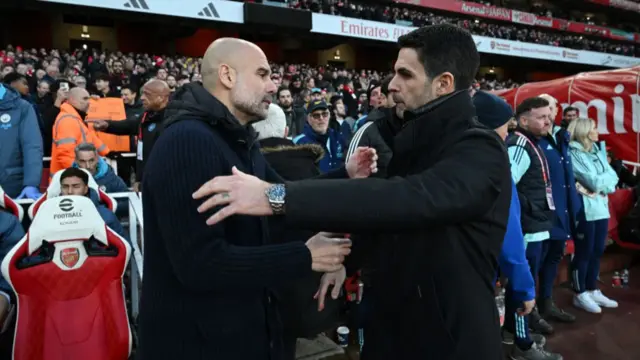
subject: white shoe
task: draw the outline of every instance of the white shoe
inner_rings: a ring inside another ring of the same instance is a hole
[[[589,292],[584,292],[574,296],[573,303],[575,307],[580,308],[588,312],[598,314],[602,312],[601,307],[594,301]]]
[[[606,308],[617,308],[619,303],[615,301],[608,298],[599,290],[594,290],[592,291],[587,291],[594,302],[600,306]]]

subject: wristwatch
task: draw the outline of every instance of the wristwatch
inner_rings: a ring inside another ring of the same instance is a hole
[[[274,215],[279,215],[284,214],[285,210],[285,203],[286,189],[284,184],[273,184],[264,192],[269,202]]]

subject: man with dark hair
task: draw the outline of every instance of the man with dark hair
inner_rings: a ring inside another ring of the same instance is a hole
[[[565,129],[567,128],[570,123],[574,120],[578,118],[578,116],[579,112],[577,108],[570,106],[569,106],[563,110],[563,118],[561,122],[561,126]]]
[[[543,241],[549,240],[555,214],[552,212],[555,210],[549,166],[544,151],[539,147],[539,142],[542,137],[546,137],[551,129],[551,108],[548,100],[540,97],[533,97],[524,100],[516,109],[517,129],[507,141],[508,152],[510,158],[512,175],[517,188],[522,210],[521,221],[524,238],[527,243],[527,258],[534,279],[536,279],[540,268],[543,245]],[[536,308],[529,316],[529,325],[524,317],[516,319],[515,322],[529,327],[536,332],[548,335],[553,333],[553,327],[541,317]],[[521,350],[526,351],[531,347],[531,341],[527,340],[520,341],[516,333],[516,344]],[[507,312],[506,316],[514,315]]]
[[[289,128],[288,137],[295,137],[302,133],[306,122],[305,109],[295,105],[291,90],[284,86],[278,88],[276,95],[277,102],[284,112],[286,117],[287,126]]]
[[[352,233],[379,233],[387,235],[374,241],[353,238],[353,253],[346,259],[349,270],[358,269],[363,260],[369,260],[375,269],[372,292],[363,296],[371,296],[375,305],[363,350],[363,359],[437,359],[442,360],[501,359],[502,353],[498,315],[494,297],[494,283],[498,259],[506,229],[511,199],[511,183],[507,153],[501,138],[493,131],[478,123],[468,90],[480,63],[474,39],[466,30],[450,25],[424,26],[399,38],[400,49],[395,66],[395,76],[389,86],[395,103],[405,105],[404,126],[393,136],[394,154],[390,162],[386,179],[374,178],[351,180],[309,180],[279,184],[270,184],[243,173],[215,178],[203,185],[193,196],[199,198],[215,194],[200,206],[200,210],[219,209],[207,222],[214,224],[233,214],[260,215],[282,215],[289,226]],[[329,284],[342,285],[345,269],[324,276],[318,298],[323,301]]]
[[[90,198],[96,207],[101,217],[107,226],[119,235],[128,241],[130,241],[123,227],[118,220],[115,214],[101,203],[99,199],[99,194],[94,190],[89,188],[89,175],[88,173],[78,168],[72,167],[63,171],[60,177],[60,184],[61,194],[65,196],[71,195],[84,196]]]
[[[5,84],[16,90],[20,94],[22,99],[31,104],[34,110],[38,123],[39,129],[44,142],[44,124],[38,107],[31,96],[29,92],[29,86],[27,77],[25,75],[15,72],[8,74],[3,78],[4,85]]]

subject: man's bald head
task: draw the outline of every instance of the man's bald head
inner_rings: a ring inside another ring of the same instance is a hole
[[[143,87],[143,89],[147,89],[150,91],[159,95],[169,96],[171,91],[168,85],[165,81],[157,79],[152,79],[147,82]]]
[[[68,98],[67,100],[69,104],[73,106],[77,110],[83,112],[87,112],[89,107],[89,101],[90,97],[88,92],[85,88],[75,87],[69,90]]]
[[[550,120],[554,121],[557,115],[558,111],[558,101],[552,96],[548,94],[542,94],[538,96],[548,101],[550,106],[552,119]]]
[[[145,110],[158,111],[163,110],[166,106],[168,102],[171,91],[168,85],[165,81],[157,79],[152,79],[146,83],[143,87],[142,92],[140,99],[142,103]]]
[[[265,54],[258,46],[250,42],[234,38],[220,38],[210,45],[204,55],[202,66],[202,76],[203,86],[220,101],[225,104],[241,123],[245,124],[266,118],[271,101],[276,88],[270,78],[270,68]]]

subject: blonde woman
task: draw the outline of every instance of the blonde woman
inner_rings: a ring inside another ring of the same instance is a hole
[[[614,192],[618,179],[617,175],[608,163],[604,143],[598,144],[598,134],[594,120],[583,118],[579,118],[570,123],[568,130],[571,134],[570,151],[573,162],[573,168],[576,180],[589,191],[581,192],[583,208],[578,217],[578,229],[575,241],[575,255],[571,265],[575,295],[573,302],[575,306],[591,313],[601,313],[602,308],[616,308],[619,303],[604,296],[597,286],[601,257],[603,253],[608,229],[609,210],[607,194]]]

